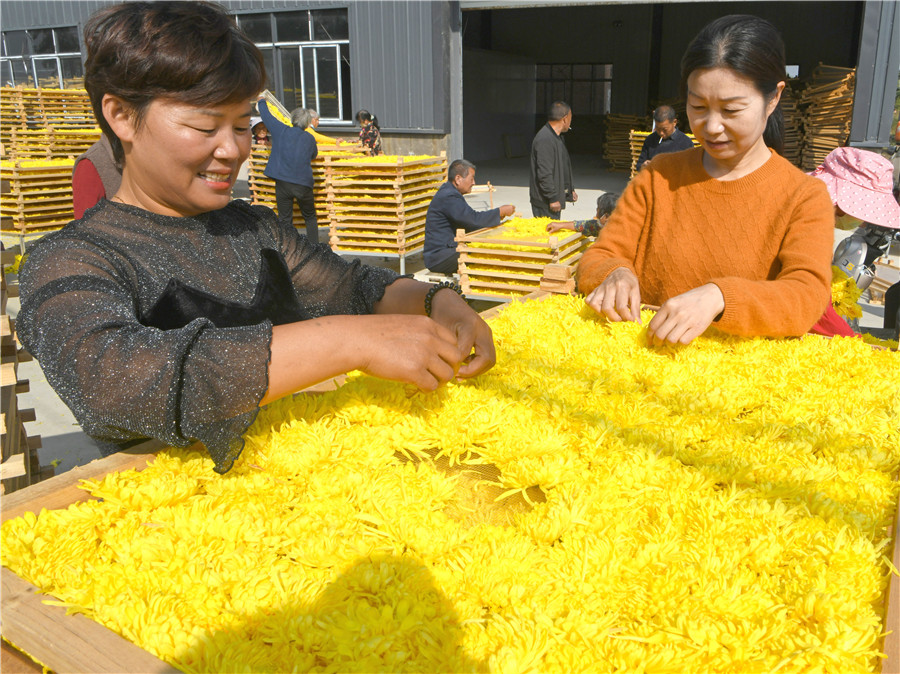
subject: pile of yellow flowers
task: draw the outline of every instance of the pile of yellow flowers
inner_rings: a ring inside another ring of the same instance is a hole
[[[837,314],[848,319],[857,319],[862,317],[862,311],[858,303],[862,292],[856,284],[854,280],[838,267],[833,265],[832,272],[831,292],[832,304]]]
[[[745,339],[709,334],[682,348],[649,348],[641,324],[602,322],[575,297],[556,296],[545,301],[513,303],[491,322],[499,356],[494,370],[426,395],[399,384],[356,374],[336,392],[285,399],[264,410],[247,434],[245,452],[230,473],[219,477],[204,454],[180,450],[163,451],[148,469],[115,474],[83,485],[97,500],[12,520],[2,526],[2,563],[75,610],[111,628],[184,671],[406,671],[581,672],[585,671],[740,672],[877,671],[889,563],[891,518],[900,492],[900,353],[873,349],[855,338]],[[851,401],[841,392],[857,381]]]

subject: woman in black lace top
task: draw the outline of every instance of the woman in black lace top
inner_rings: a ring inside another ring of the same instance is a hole
[[[228,470],[243,448],[242,434],[255,417],[259,406],[335,375],[356,369],[431,390],[454,377],[475,376],[494,365],[494,348],[489,328],[454,291],[428,292],[433,288],[391,272],[346,261],[278,221],[271,210],[229,199],[238,170],[249,154],[251,101],[266,83],[261,53],[218,6],[205,3],[131,2],[100,10],[84,28],[88,52],[85,80],[95,114],[124,168],[120,191],[33,247],[21,277],[22,305],[17,325],[23,343],[39,361],[49,381],[85,429],[108,453],[150,436],[180,447],[199,439],[206,445],[220,473]],[[426,295],[431,300],[431,317],[424,316]]]

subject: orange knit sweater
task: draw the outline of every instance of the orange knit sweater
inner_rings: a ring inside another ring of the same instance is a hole
[[[712,281],[721,289],[725,302],[724,313],[713,325],[726,332],[741,335],[786,336],[804,334],[821,317],[830,300],[831,260],[833,245],[833,208],[823,181],[807,176],[775,152],[761,168],[736,181],[719,181],[708,176],[702,165],[703,149],[697,148],[657,157],[633,179],[624,192],[606,227],[581,259],[577,272],[579,290],[586,294],[598,286],[613,269],[625,266],[639,278],[642,302],[660,305],[667,299]]]

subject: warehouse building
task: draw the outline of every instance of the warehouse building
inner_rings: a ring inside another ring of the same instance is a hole
[[[264,53],[272,91],[290,108],[301,105],[319,110],[324,131],[353,135],[355,110],[365,107],[379,117],[388,153],[462,154],[475,161],[523,154],[549,102],[561,98],[572,102],[576,120],[567,140],[572,153],[600,153],[604,115],[611,113],[646,115],[656,103],[676,97],[680,56],[690,39],[708,20],[727,13],[752,13],[770,20],[783,31],[792,76],[806,77],[818,63],[857,68],[857,84],[850,144],[873,147],[887,146],[900,62],[900,3],[887,1],[678,3],[505,1],[491,0],[380,2],[257,0],[231,0],[223,3]],[[6,0],[0,6],[2,33],[0,76],[3,85],[79,87],[84,53],[81,31],[89,15],[108,1]]]

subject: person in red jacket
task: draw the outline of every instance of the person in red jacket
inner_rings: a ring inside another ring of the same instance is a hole
[[[80,219],[85,211],[97,204],[102,199],[112,197],[119,188],[121,182],[122,170],[115,160],[112,148],[105,134],[101,134],[100,139],[76,159],[73,169],[72,182],[74,215],[75,219]]]

